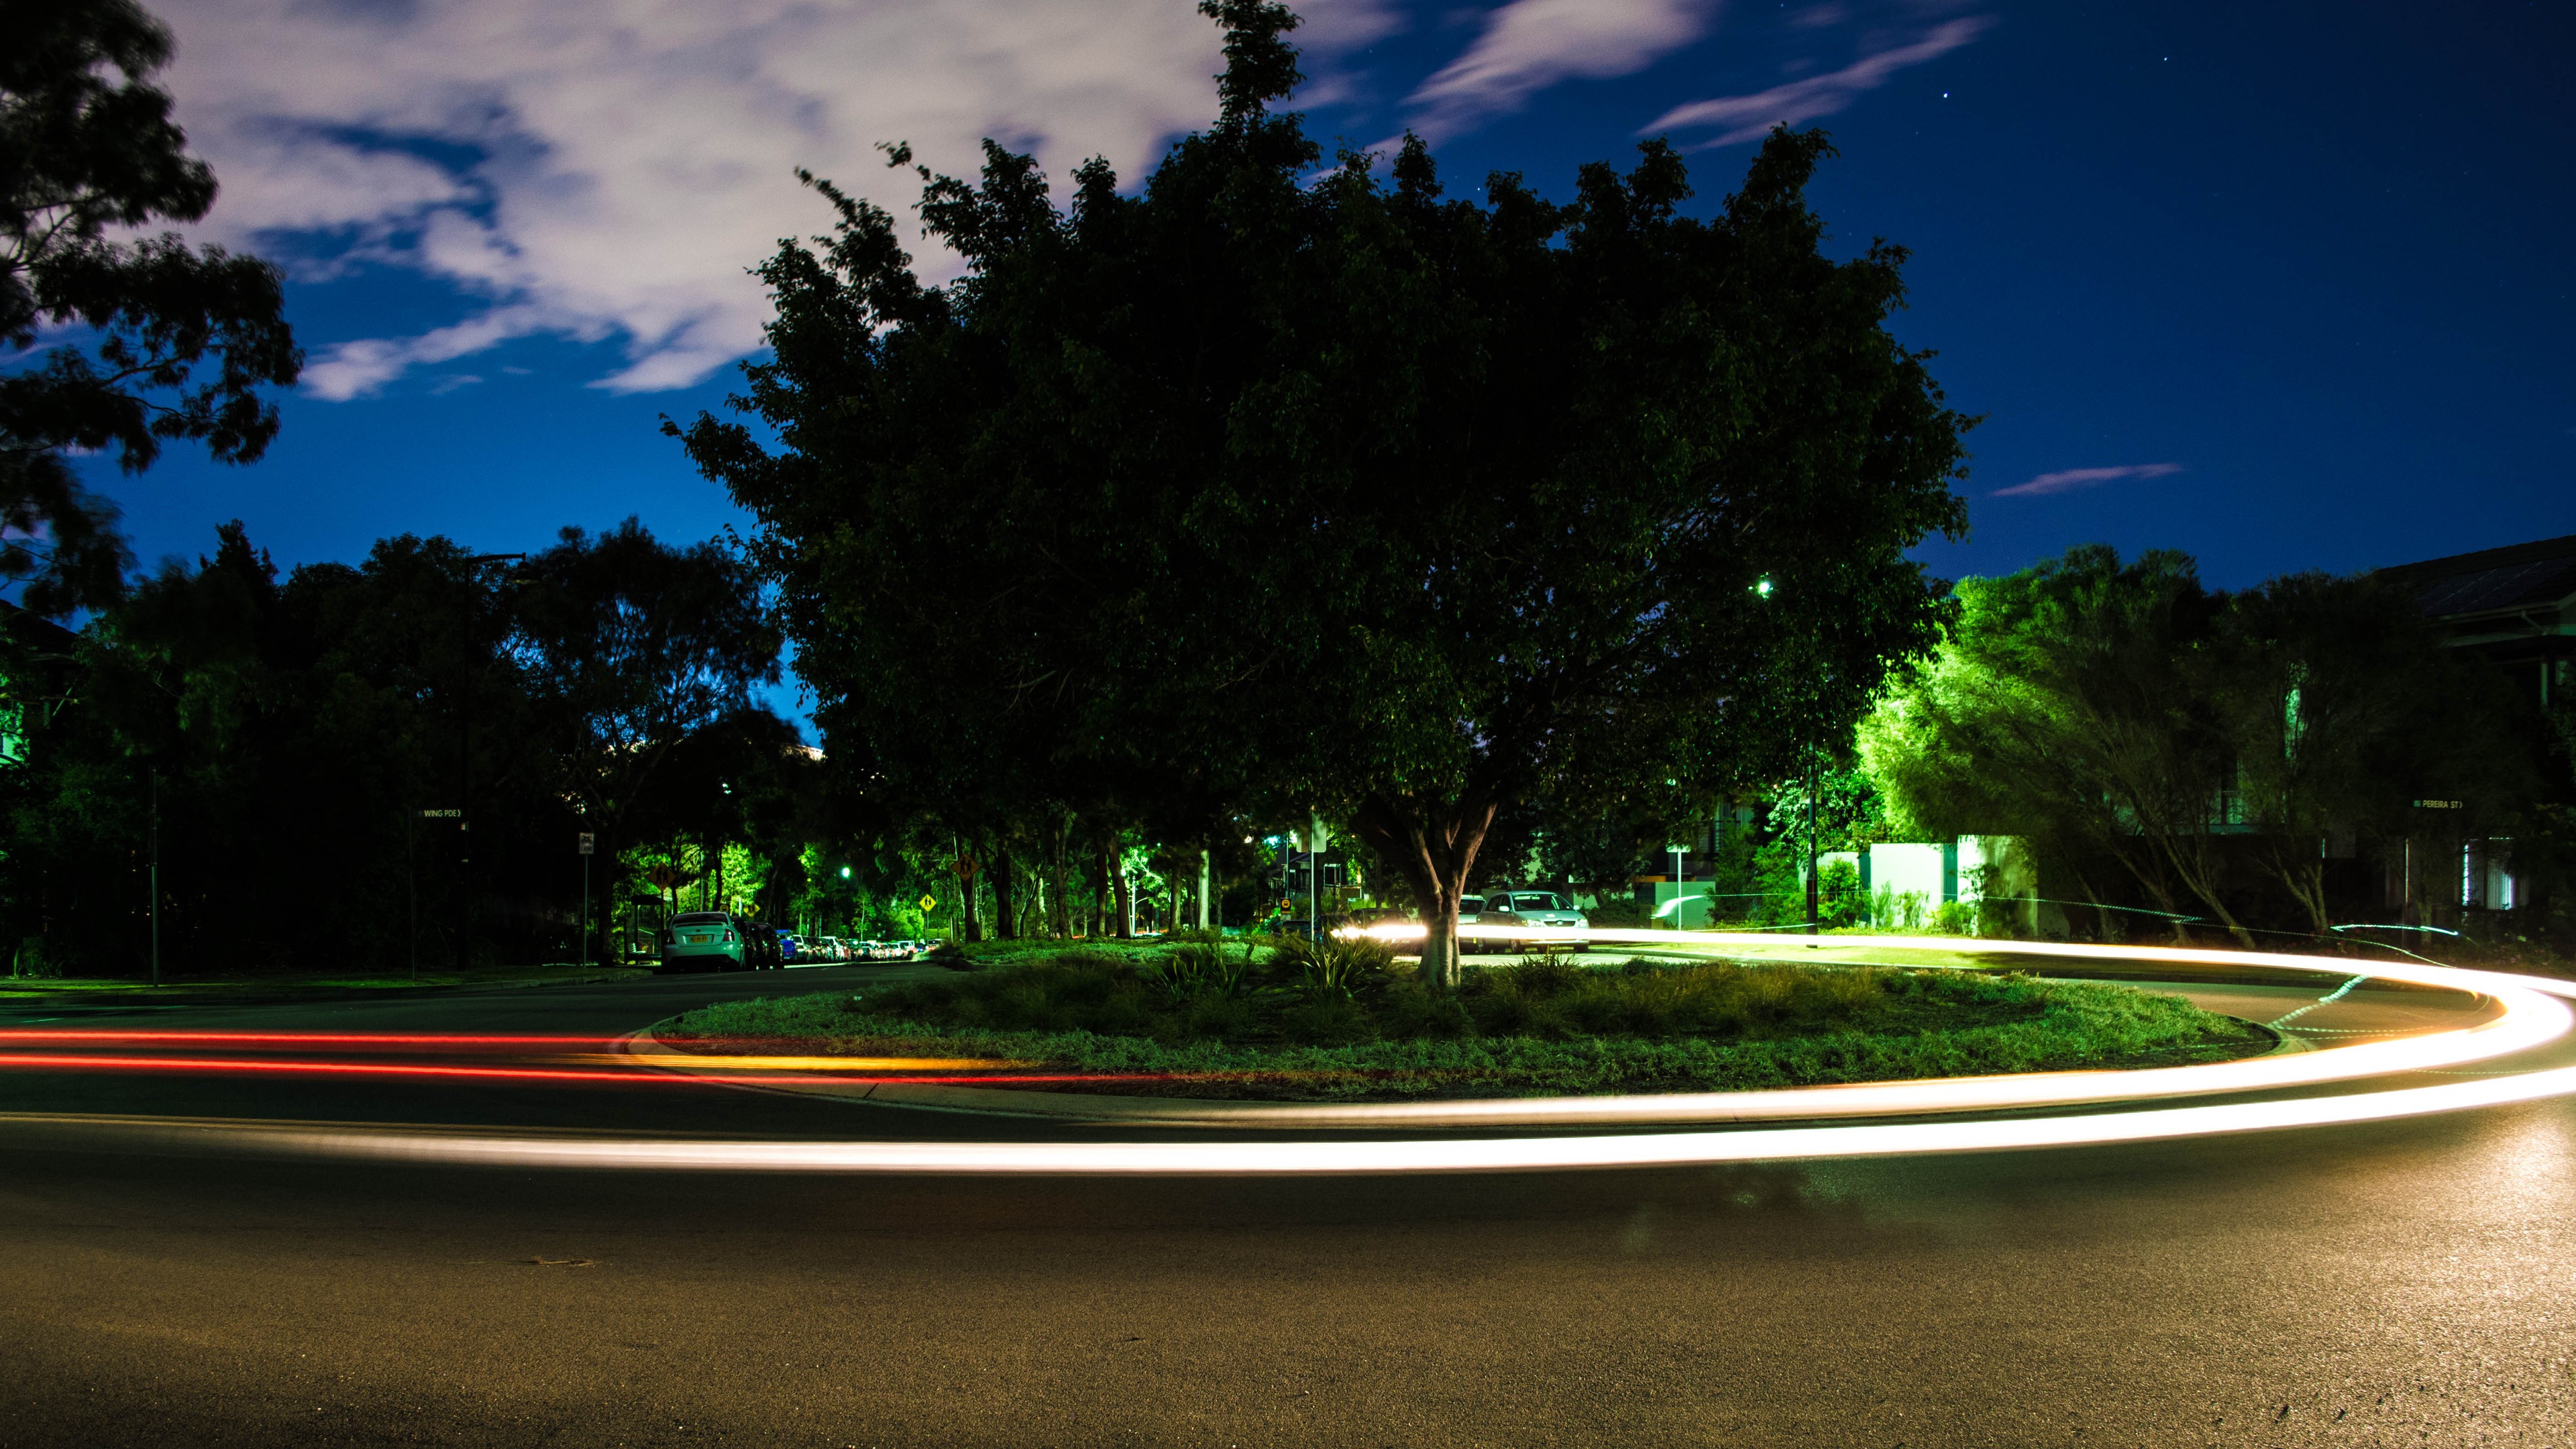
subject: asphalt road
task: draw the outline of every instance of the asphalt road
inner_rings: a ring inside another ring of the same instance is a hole
[[[2563,1101],[2405,1122],[2103,1149],[1707,1170],[1514,1177],[1220,1181],[957,1180],[547,1173],[143,1155],[101,1139],[0,1131],[0,1445],[1947,1445],[2576,1443],[2576,1107]],[[0,1110],[218,1115],[848,1137],[989,1135],[988,1120],[701,1086],[504,1085],[0,1073]],[[848,969],[166,1018],[187,1027],[616,1034],[718,994],[865,979]]]

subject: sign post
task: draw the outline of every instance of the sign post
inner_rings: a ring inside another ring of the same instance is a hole
[[[409,879],[409,968],[411,980],[418,980],[418,939],[417,879],[415,831],[417,819],[454,820],[463,829],[463,810],[454,808],[424,808],[406,817],[407,871]]]
[[[582,858],[582,902],[580,914],[580,964],[586,969],[590,964],[591,939],[589,935],[589,918],[591,899],[589,886],[591,857],[594,852],[595,835],[590,832],[580,832],[577,837],[579,854]]]

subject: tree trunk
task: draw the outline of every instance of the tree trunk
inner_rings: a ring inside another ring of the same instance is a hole
[[[1439,990],[1455,986],[1460,970],[1458,919],[1461,901],[1478,852],[1497,814],[1500,799],[1490,793],[1455,801],[1429,800],[1416,796],[1373,795],[1363,801],[1353,820],[1354,831],[1391,869],[1408,882],[1424,909],[1426,931],[1419,970],[1421,980]]]
[[[1197,925],[1202,929],[1212,929],[1212,897],[1213,891],[1212,852],[1212,848],[1202,850],[1201,867],[1196,897],[1197,913]]]
[[[1089,915],[1088,936],[1098,940],[1108,935],[1108,909],[1106,903],[1106,893],[1108,889],[1108,862],[1105,848],[1095,846],[1091,865],[1087,907]]]
[[[2285,853],[2283,846],[2294,842],[2294,837],[2273,836],[2268,840],[2265,858],[2272,874],[2285,886],[2310,917],[2314,933],[2322,939],[2331,939],[2331,919],[2325,898],[2323,862]]]
[[[2217,916],[2222,924],[2243,948],[2253,950],[2257,944],[2248,931],[2231,914],[2217,892],[2216,872],[2208,858],[2208,836],[2194,835],[2188,837],[2160,836],[2167,857],[2184,882]],[[2189,851],[2178,840],[2189,840]]]
[[[2115,847],[2110,853],[2147,891],[2163,910],[2178,946],[2189,946],[2191,942],[2186,923],[2175,909],[2177,902],[2161,870],[2150,868],[2163,859],[2163,853],[2150,846],[2145,864],[2135,860]]]
[[[1011,857],[1005,849],[995,848],[989,867],[995,901],[996,932],[999,939],[1012,940],[1020,935],[1019,920],[1015,905],[1016,892]]]
[[[1133,890],[1129,874],[1124,867],[1123,852],[1113,839],[1108,859],[1111,875],[1112,905],[1115,915],[1115,934],[1118,939],[1125,940],[1134,938]]]
[[[2079,890],[2095,909],[2097,920],[2097,941],[2102,944],[2114,944],[2125,935],[2125,931],[2115,931],[2113,918],[2108,908],[2089,885],[2089,881],[2080,872],[2072,872]]]
[[[1050,859],[1049,876],[1052,886],[1049,896],[1051,934],[1060,939],[1070,937],[1073,928],[1067,832],[1060,818],[1050,825],[1047,844]]]

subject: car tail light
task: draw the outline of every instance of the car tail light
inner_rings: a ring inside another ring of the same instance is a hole
[[[735,933],[728,929],[723,936],[723,942],[727,944],[735,943]]]

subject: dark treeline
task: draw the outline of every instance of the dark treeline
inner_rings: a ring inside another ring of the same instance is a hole
[[[398,971],[411,960],[416,898],[418,954],[425,967],[580,956],[581,832],[594,834],[592,921],[638,885],[632,874],[648,849],[745,842],[765,857],[796,859],[816,797],[801,777],[816,770],[790,726],[753,701],[754,685],[776,678],[778,646],[747,568],[721,546],[665,546],[632,521],[598,536],[568,529],[554,548],[524,557],[480,556],[444,537],[384,539],[361,564],[305,564],[284,575],[236,523],[223,528],[212,556],[164,566],[74,635],[19,615],[5,633],[20,758],[0,780],[0,931],[19,970],[131,976],[149,965],[149,873],[158,847],[161,957],[175,974],[274,967]]]

